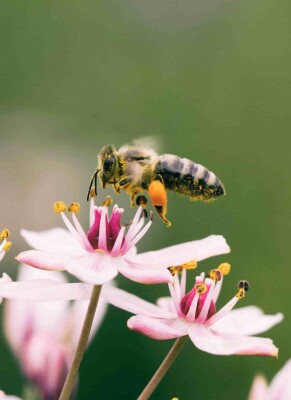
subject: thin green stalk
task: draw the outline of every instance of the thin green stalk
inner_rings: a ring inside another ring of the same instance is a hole
[[[145,388],[140,395],[137,400],[147,400],[156,388],[169,369],[176,358],[184,346],[188,339],[188,335],[177,339],[167,355],[162,363]]]
[[[86,348],[94,317],[98,303],[99,298],[102,286],[100,285],[94,285],[93,288],[89,304],[83,325],[81,333],[75,354],[73,360],[71,368],[68,374],[61,393],[59,399],[60,400],[68,400],[73,389],[80,365]]]

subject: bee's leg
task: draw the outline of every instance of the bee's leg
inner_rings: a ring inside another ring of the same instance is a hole
[[[120,194],[120,189],[118,185],[117,184],[113,184],[113,186],[115,194]]]
[[[122,178],[118,183],[119,187],[123,189],[124,189],[130,184],[133,182],[133,178],[129,176],[127,177],[122,177]]]
[[[130,176],[125,176],[127,177],[122,177],[122,179],[118,182],[119,188],[124,189],[126,190],[132,183],[134,180],[134,178]],[[131,193],[130,204],[131,207],[134,207],[135,205],[135,197],[139,193],[133,190],[133,191],[128,190],[129,193]]]
[[[155,206],[154,204],[154,206],[156,210],[156,211],[165,224],[169,227],[172,225],[170,221],[166,218],[167,209],[166,206]]]
[[[163,184],[160,180],[161,179],[156,179],[151,182],[148,189],[149,195],[152,202],[158,214],[163,221],[168,227],[171,226],[171,222],[166,218],[167,208],[167,195],[166,190]]]
[[[130,205],[131,207],[135,207],[136,203],[135,201],[136,197],[138,194],[138,192],[134,191],[133,191],[130,198]]]

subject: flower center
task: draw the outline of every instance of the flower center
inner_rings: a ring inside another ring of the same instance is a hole
[[[110,252],[113,248],[116,240],[121,229],[121,218],[124,210],[114,207],[110,218],[108,218],[107,206],[109,202],[109,199],[104,202],[105,206],[103,207],[94,207],[94,221],[92,225],[87,234],[88,239],[93,248],[96,250],[100,248],[100,238],[101,242],[106,241],[107,247],[107,251]],[[105,229],[101,229],[101,224],[102,224]]]
[[[198,296],[197,306],[195,315],[195,319],[197,319],[200,313],[207,298],[207,296],[211,286],[208,282],[206,284],[201,282],[196,277],[196,282],[192,290],[185,295],[182,299],[180,303],[180,307],[183,314],[187,316],[189,310],[192,303],[196,298]],[[206,320],[210,318],[214,313],[215,315],[216,309],[215,304],[213,300],[211,301],[207,315]]]

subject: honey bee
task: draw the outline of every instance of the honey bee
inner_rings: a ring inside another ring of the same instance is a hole
[[[167,190],[173,191],[187,196],[192,200],[198,200],[209,201],[224,195],[225,191],[222,183],[215,174],[203,166],[192,161],[186,158],[181,158],[175,155],[169,154],[158,155],[154,150],[146,148],[140,145],[124,145],[118,150],[112,145],[107,145],[103,147],[98,155],[98,165],[91,179],[87,197],[89,199],[93,184],[95,185],[94,192],[96,195],[97,181],[98,174],[103,189],[109,184],[113,186],[115,193],[120,193],[121,189],[125,190],[131,197],[131,206],[135,206],[135,200],[139,204],[142,198],[144,203],[145,196],[139,196],[139,193],[148,192],[150,199],[158,214],[168,227],[172,224],[166,219],[167,207]]]

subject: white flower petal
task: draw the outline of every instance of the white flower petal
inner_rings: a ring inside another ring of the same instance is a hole
[[[272,340],[264,338],[247,336],[229,335],[224,335],[215,333],[211,329],[199,324],[192,324],[189,330],[189,336],[196,347],[203,351],[217,355],[229,355],[233,354],[246,355],[264,355],[277,357],[278,353],[278,349],[273,344]]]
[[[125,276],[129,279],[139,283],[149,284],[164,283],[172,282],[173,278],[169,271],[165,268],[160,268],[157,266],[153,268],[147,268],[147,266],[140,267],[132,263],[121,263],[118,267],[119,272]]]
[[[265,315],[262,310],[255,306],[249,306],[241,308],[232,310],[222,318],[212,325],[211,328],[217,332],[221,333],[239,335],[253,335],[262,333],[269,329],[283,320],[283,316],[280,312],[274,315]]]
[[[171,320],[161,319],[157,319],[139,315],[131,317],[128,321],[127,326],[131,329],[139,332],[145,335],[154,339],[162,340],[175,338],[185,336],[185,327],[181,325],[179,327],[175,327]]]
[[[149,317],[162,318],[176,318],[176,312],[169,312],[164,310],[158,306],[141,299],[138,297],[123,290],[117,288],[111,287],[105,287],[102,293],[105,300],[109,303],[117,307],[134,314],[141,314]]]
[[[132,261],[142,263],[140,264],[154,265],[158,265],[161,267],[177,266],[192,260],[199,261],[217,255],[224,254],[230,252],[230,249],[222,235],[212,235],[208,237],[200,240],[183,243],[165,248],[160,250],[143,253],[136,256]]]
[[[67,267],[67,271],[78,278],[84,282],[91,283],[97,285],[101,285],[115,278],[118,273],[116,265],[113,258],[108,255],[100,253],[87,253],[86,255],[77,259],[73,259],[71,263]]]
[[[61,271],[65,269],[68,263],[69,265],[70,261],[68,256],[50,253],[47,253],[35,250],[28,250],[30,251],[25,251],[19,254],[16,258],[19,262],[38,268],[42,270]]]
[[[61,254],[80,255],[84,253],[84,250],[78,241],[67,230],[60,228],[54,228],[49,230],[37,232],[25,230],[21,230],[21,234],[30,246],[35,249],[40,251],[57,254]]]
[[[50,271],[38,269],[25,264],[21,264],[19,268],[18,275],[18,281],[29,281],[35,279],[46,279],[51,280],[62,283],[66,283],[68,282],[65,274],[61,272],[57,271]]]
[[[91,294],[92,285],[83,283],[67,283],[63,284],[52,280],[46,280],[34,279],[36,280],[18,282],[0,283],[0,297],[8,299],[21,300],[44,301],[74,300],[82,300],[89,299]]]
[[[174,303],[171,297],[162,297],[157,300],[157,305],[167,312],[172,313],[176,315],[177,315],[176,308]]]

